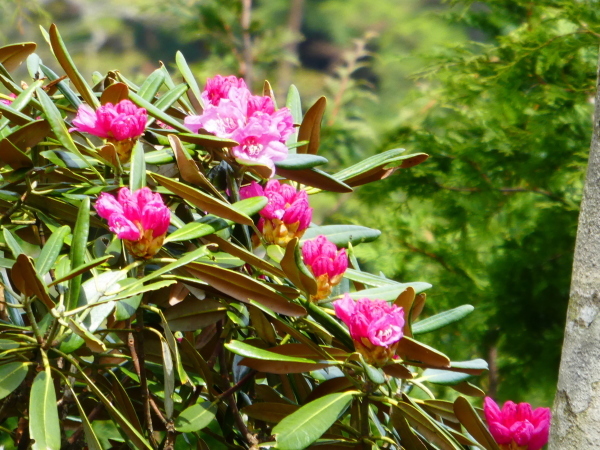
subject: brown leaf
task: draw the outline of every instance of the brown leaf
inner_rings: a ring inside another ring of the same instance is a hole
[[[485,425],[467,400],[464,397],[460,396],[454,401],[454,412],[459,421],[473,438],[487,450],[499,450],[499,447]]]
[[[242,408],[240,412],[255,420],[259,420],[270,423],[278,423],[285,417],[299,409],[299,405],[295,405],[278,402],[260,402]]]
[[[314,295],[317,293],[318,287],[315,279],[303,273],[299,268],[297,262],[298,243],[299,239],[296,237],[287,243],[284,256],[281,261],[280,264],[286,276],[295,286],[304,288],[309,294]]]
[[[345,391],[354,388],[354,386],[348,378],[344,376],[345,377],[340,377],[332,378],[320,383],[312,392],[306,399],[306,403],[310,402],[316,399],[329,394]]]
[[[392,364],[388,364],[381,369],[388,375],[401,379],[412,379],[414,376],[408,368],[402,364],[396,363]]]
[[[0,140],[0,161],[4,164],[8,164],[11,168],[15,170],[23,168],[30,168],[34,166],[33,162],[28,155],[24,153],[12,143],[7,138]]]
[[[210,299],[198,300],[194,298],[188,298],[164,310],[164,315],[172,331],[194,331],[205,327],[222,319],[226,316],[227,308],[217,301]]]
[[[0,62],[9,72],[17,68],[28,56],[34,52],[37,46],[34,42],[29,42],[27,43],[19,43],[0,47]]]
[[[274,105],[276,109],[277,107],[275,96],[273,90],[269,81],[265,80],[263,86],[263,96],[267,96],[271,98],[273,102],[273,106]]]
[[[256,306],[250,305],[247,306],[249,314],[251,323],[255,330],[257,335],[266,342],[271,345],[276,345],[276,335],[273,327],[264,313],[259,309]]]
[[[432,414],[439,416],[446,420],[458,423],[459,421],[454,412],[454,406],[452,402],[444,400],[415,400],[415,402],[421,406],[426,410]]]
[[[272,310],[281,314],[297,317],[306,315],[306,310],[301,306],[291,302],[263,284],[243,274],[215,266],[199,263],[190,263],[184,267],[190,273],[216,289],[244,303],[250,303],[250,300],[254,300]]]
[[[118,82],[110,85],[104,90],[101,96],[100,101],[102,105],[109,103],[115,105],[121,101],[129,98],[129,87],[124,83]]]
[[[27,152],[34,146],[47,137],[50,131],[50,126],[48,122],[44,120],[36,120],[25,125],[17,129],[4,138],[9,140],[19,149],[23,152]]]
[[[111,143],[107,143],[98,149],[98,155],[102,158],[108,163],[115,168],[118,164],[118,157],[115,146]]]
[[[391,420],[394,427],[402,437],[402,447],[407,450],[427,450],[427,448],[411,428],[407,420],[400,412],[399,408],[392,408]]]
[[[315,104],[308,109],[300,126],[298,136],[298,141],[310,141],[306,144],[297,148],[297,153],[303,153],[316,154],[320,144],[320,133],[321,123],[326,106],[326,97],[320,97],[315,103]]]
[[[409,168],[417,165],[425,161],[429,155],[422,153],[410,155],[401,160],[390,162],[392,163],[385,162],[380,165],[369,170],[344,180],[344,182],[350,186],[354,187],[381,180],[386,178],[394,173],[399,168]]]
[[[175,194],[188,201],[200,209],[229,220],[249,226],[253,225],[253,220],[244,214],[238,212],[227,203],[212,197],[198,190],[176,181],[158,174],[149,172],[150,177]]]
[[[177,134],[181,141],[198,145],[209,148],[229,148],[234,147],[240,145],[235,141],[228,139],[219,138],[203,130],[199,130],[199,134],[185,133]]]
[[[297,170],[285,169],[276,167],[276,173],[283,177],[303,184],[309,186],[332,192],[341,193],[346,193],[354,191],[351,187],[336,179],[332,176],[314,168]]]
[[[476,386],[466,381],[464,381],[458,384],[450,386],[453,389],[462,394],[475,397],[484,397],[486,393]]]
[[[259,268],[259,269],[280,277],[284,277],[285,273],[280,269],[274,266],[263,259],[244,249],[214,234],[203,237],[204,240],[217,244],[221,250],[244,261],[245,262]],[[298,292],[290,288],[287,293],[291,292],[292,296],[298,297]]]
[[[129,396],[113,371],[108,371],[112,375],[113,381],[111,387],[111,391],[114,397],[114,401],[119,410],[127,419],[142,435],[144,434],[138,417]]]
[[[39,277],[30,258],[24,254],[17,255],[16,261],[11,270],[11,277],[13,282],[20,292],[29,297],[35,296],[49,309],[55,308],[55,304],[51,299],[48,294],[46,287]]]
[[[413,287],[409,286],[398,296],[394,302],[396,306],[403,308],[405,320],[405,323],[403,329],[403,333],[405,336],[412,337],[412,335],[409,318],[409,314],[412,306],[415,299],[415,291]]]
[[[411,321],[415,321],[420,315],[424,307],[426,300],[426,295],[425,293],[421,293],[416,296],[414,301],[410,312],[411,320]]]
[[[399,342],[396,352],[400,357],[407,361],[408,365],[412,361],[423,363],[426,367],[436,367],[445,368],[450,367],[450,360],[447,356],[431,347],[428,346],[409,337],[404,336]]]

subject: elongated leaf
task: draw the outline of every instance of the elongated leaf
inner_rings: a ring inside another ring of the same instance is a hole
[[[293,170],[280,167],[276,167],[276,173],[281,176],[291,180],[296,181],[305,185],[327,191],[339,193],[346,193],[354,191],[351,187],[329,174],[314,167],[306,169]]]
[[[90,389],[103,404],[112,417],[118,424],[122,430],[137,448],[144,449],[153,450],[153,448],[117,408],[116,409],[110,401],[78,365],[75,365],[79,372]]]
[[[398,168],[405,168],[414,166],[427,159],[428,155],[422,153],[418,154],[400,156],[406,150],[401,148],[386,151],[380,154],[374,155],[333,175],[340,180],[344,181],[350,186],[354,187],[385,178],[392,174]]]
[[[76,224],[74,228],[70,254],[71,270],[76,270],[85,263],[85,254],[89,232],[90,208],[90,201],[89,197],[85,197],[82,201],[77,218]],[[77,275],[70,280],[69,287],[68,301],[66,303],[66,307],[67,311],[74,308],[77,304],[81,288],[82,275]]]
[[[337,393],[324,396],[305,405],[282,420],[279,424],[274,427],[272,431],[276,438],[277,442],[276,448],[284,450],[299,450],[304,449],[317,440],[337,420],[350,404],[354,395],[358,393],[357,391],[346,391],[348,392]]]
[[[315,167],[321,165],[325,164],[329,161],[327,159],[321,156],[308,154],[290,153],[285,160],[276,162],[275,165],[278,168],[292,170],[296,170],[307,169]]]
[[[70,103],[73,107],[78,108],[82,103],[75,92],[70,88],[67,81],[63,80],[58,82],[57,86],[59,90]],[[46,66],[42,64],[39,66],[43,73],[50,81],[54,81],[59,79],[59,76]]]
[[[148,174],[155,180],[170,191],[193,204],[203,211],[207,211],[220,217],[239,223],[246,225],[253,225],[252,219],[246,215],[237,211],[229,204],[214,198],[198,190],[176,181],[158,174],[149,172]]]
[[[97,338],[80,324],[79,324],[71,319],[68,324],[70,329],[78,336],[83,339],[83,340],[87,346],[92,352],[99,353],[105,352],[107,349],[105,345],[101,340]]]
[[[222,319],[226,316],[227,308],[217,301],[210,299],[198,300],[194,298],[192,299],[187,299],[168,308],[164,312],[165,317],[172,331],[194,331],[205,327]]]
[[[42,276],[52,268],[57,259],[66,237],[70,232],[70,227],[67,226],[63,226],[54,231],[42,249],[41,253],[36,260],[36,271]]]
[[[164,113],[159,107],[147,101],[130,90],[129,95],[130,100],[138,106],[146,109],[149,115],[155,118],[172,127],[177,130],[184,132],[189,131],[184,125],[174,119],[168,114]],[[149,122],[153,119],[149,118]],[[177,100],[174,98],[173,102]],[[165,110],[166,108],[169,106],[165,106]],[[170,96],[168,99],[170,100]]]
[[[198,85],[193,75],[191,70],[188,65],[184,56],[180,51],[177,51],[175,60],[178,68],[183,78],[188,85],[191,91],[188,95],[197,113],[200,114],[202,110],[203,105],[202,104],[201,93]]]
[[[13,282],[18,289],[27,296],[36,296],[48,309],[52,309],[55,305],[51,298],[49,296],[45,283],[41,280],[34,267],[32,260],[24,254],[20,254],[17,259],[12,269],[11,274]]]
[[[77,394],[69,387],[72,393],[72,397],[76,404],[80,415],[84,431],[85,438],[87,446],[89,450],[103,450],[103,449],[90,423],[85,411],[82,406],[77,397]]]
[[[369,273],[356,270],[348,268],[344,274],[345,278],[372,286],[381,287],[399,284],[401,284],[396,281],[379,276],[374,275]]]
[[[454,411],[458,419],[473,438],[487,450],[499,450],[499,446],[494,439],[483,422],[468,401],[464,397],[460,396],[454,401]]]
[[[0,47],[0,63],[5,67],[7,71],[11,71],[17,68],[30,54],[34,52],[37,46],[34,42],[30,42],[13,44]]]
[[[262,351],[285,357],[299,358],[306,361],[277,360],[275,356],[265,354],[260,357],[255,357],[247,356],[241,360],[239,364],[247,366],[260,372],[283,374],[302,373],[321,369],[336,364],[336,360],[330,359],[324,361],[322,355],[323,351],[327,352],[334,358],[343,360],[348,357],[348,353],[340,349],[329,347],[321,349],[318,353],[310,346],[303,344],[285,344]],[[267,356],[271,359],[263,359],[263,356]]]
[[[297,149],[297,153],[303,153],[316,154],[320,144],[320,134],[321,122],[326,106],[326,101],[325,97],[321,97],[316,101],[314,105],[309,108],[304,117],[298,133],[298,141],[309,141],[309,143]]]
[[[12,362],[0,365],[0,400],[6,397],[19,387],[25,378],[28,372],[30,364],[25,362]]]
[[[275,402],[261,402],[244,407],[241,412],[256,420],[264,421],[270,423],[279,423],[282,419],[291,414],[299,409],[300,406]]]
[[[156,94],[160,88],[164,81],[165,77],[164,71],[161,69],[157,69],[149,75],[140,87],[137,93],[139,96],[149,102],[152,102]]]
[[[144,152],[142,143],[138,140],[132,151],[130,175],[130,190],[133,192],[142,188],[146,186],[146,166],[144,156]]]
[[[33,162],[28,155],[23,152],[16,146],[7,138],[0,140],[0,161],[4,164],[8,164],[12,169],[17,170],[23,168],[29,168],[33,167]]]
[[[181,228],[167,236],[164,243],[173,242],[188,241],[214,233],[231,225],[232,222],[217,218],[213,216],[213,220],[205,222],[192,222],[188,223]]]
[[[111,254],[93,260],[88,263],[84,264],[56,279],[48,285],[50,287],[63,282],[70,280],[75,277],[88,271],[104,263],[115,256]]]
[[[315,360],[302,357],[293,356],[289,356],[285,354],[276,353],[272,351],[259,348],[245,343],[241,341],[232,340],[224,346],[233,353],[246,357],[260,360],[269,361],[291,362],[308,364],[312,365],[317,364]],[[288,344],[291,345],[302,345],[300,344]]]
[[[471,305],[463,305],[456,308],[435,315],[420,321],[412,325],[412,331],[414,335],[422,334],[431,332],[458,321],[470,314],[475,308]]]
[[[450,367],[450,361],[447,356],[433,348],[411,338],[404,336],[399,342],[396,353],[404,359],[412,361],[417,361],[429,366],[437,367],[441,368]]]
[[[18,242],[8,228],[4,227],[2,231],[3,231],[3,236],[6,244],[15,258],[16,258],[21,254],[25,254],[22,248]]]
[[[248,276],[238,272],[235,272],[215,266],[197,263],[191,263],[186,268],[190,273],[216,289],[242,302],[247,303],[253,300],[268,307],[272,310],[281,314],[297,317],[305,315],[306,311],[303,307],[286,299],[275,291]]]
[[[347,329],[338,321],[328,314],[319,306],[312,302],[308,302],[307,307],[309,312],[316,322],[317,322],[321,325],[342,343],[348,350],[353,351],[354,349],[354,344]]]
[[[472,375],[456,372],[442,370],[436,369],[426,369],[422,375],[422,379],[431,383],[448,386],[455,385],[462,382],[467,380],[472,377]]]
[[[375,241],[382,233],[378,230],[356,225],[327,225],[325,226],[309,227],[305,232],[302,238],[301,242],[315,238],[320,235],[324,235],[327,239],[335,244],[339,247],[347,247],[349,242],[354,246],[355,246],[361,243]]]
[[[61,66],[70,79],[72,83],[85,101],[87,103],[95,109],[100,105],[98,100],[87,83],[85,81],[83,77],[76,68],[72,59],[67,50],[55,24],[51,24],[49,31],[50,43],[55,56]]]
[[[181,141],[185,142],[199,145],[204,147],[213,148],[224,148],[222,147],[231,148],[240,144],[230,139],[220,138],[216,136],[209,134],[195,134],[189,133],[189,129],[187,133],[183,133],[177,134]]]
[[[215,417],[217,409],[215,404],[208,402],[201,402],[203,403],[196,404],[184,410],[175,420],[175,428],[177,431],[186,433],[199,431],[207,426]]]
[[[430,283],[420,282],[411,282],[407,283],[400,283],[396,285],[392,285],[368,289],[348,294],[352,299],[357,300],[364,297],[375,299],[375,298],[387,301],[392,302],[403,292],[409,287],[411,287],[417,292],[421,292],[431,287]]]
[[[173,396],[175,384],[175,377],[173,361],[168,343],[161,335],[161,343],[163,362],[163,369],[164,381],[163,385],[164,389],[164,405],[166,418],[171,419],[173,415]]]
[[[60,450],[61,442],[60,424],[56,402],[56,395],[49,367],[45,371],[38,373],[33,382],[30,393],[29,412],[29,430],[30,436],[35,442],[32,448],[35,450]]]

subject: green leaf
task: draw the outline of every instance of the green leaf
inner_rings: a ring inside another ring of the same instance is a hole
[[[329,161],[327,159],[321,156],[308,154],[302,154],[290,153],[285,160],[276,162],[275,165],[278,168],[286,169],[291,170],[297,170],[306,169],[325,164]]]
[[[380,287],[349,293],[349,295],[352,299],[357,300],[360,298],[367,297],[375,300],[375,298],[387,301],[394,301],[408,286],[413,287],[416,293],[419,293],[431,288],[431,284],[424,282],[410,282],[408,283],[402,283],[395,285]]]
[[[141,302],[143,294],[138,294],[116,302],[115,307],[115,318],[117,321],[129,319],[135,313]]]
[[[70,232],[70,227],[65,225],[54,231],[42,249],[40,254],[36,260],[36,271],[42,277],[52,268],[57,259],[65,239]]]
[[[140,87],[137,93],[139,96],[149,102],[153,101],[156,94],[160,88],[164,81],[165,77],[164,71],[161,69],[157,69],[149,75]]]
[[[177,51],[176,56],[176,63],[179,70],[185,82],[187,83],[194,98],[191,101],[198,114],[203,110],[198,108],[199,105],[202,109],[202,106],[201,92],[197,83],[193,75],[191,70],[188,65],[184,56],[180,51]],[[191,97],[190,94],[187,95]]]
[[[472,377],[472,375],[463,373],[449,371],[437,369],[426,369],[423,373],[420,379],[422,381],[427,381],[436,384],[449,386],[454,385],[467,380]]]
[[[3,234],[5,242],[8,247],[15,258],[19,255],[25,253],[19,243],[8,229],[9,228],[3,227]]]
[[[75,402],[77,406],[84,430],[85,440],[89,450],[102,450],[102,447],[95,433],[87,416],[86,412],[83,408],[77,397],[77,395],[69,385],[69,389],[71,389],[72,397]]]
[[[284,450],[298,450],[305,449],[325,433],[330,426],[337,420],[350,404],[354,395],[359,393],[356,391],[346,391],[346,392],[330,394],[315,400],[303,406],[298,410],[286,417],[278,424],[274,427],[272,431],[276,438],[277,443],[276,448]]]
[[[177,431],[186,433],[199,431],[209,425],[214,419],[216,414],[217,408],[216,404],[209,402],[201,402],[203,403],[196,404],[188,408],[181,412],[174,422],[175,428]]]
[[[142,143],[138,140],[132,151],[130,174],[130,178],[129,180],[131,193],[146,186],[146,171],[145,156]]]
[[[453,407],[456,416],[461,423],[472,437],[475,438],[478,443],[482,445],[485,450],[499,450],[499,447],[495,440],[484,423],[471,405],[468,400],[461,396],[459,396],[455,401]]]
[[[76,68],[72,59],[66,48],[55,24],[51,24],[49,31],[49,36],[52,49],[56,58],[63,69],[68,76],[71,82],[75,87],[85,101],[89,105],[95,109],[100,105],[98,100],[90,87]]]
[[[378,230],[356,225],[327,225],[325,226],[309,227],[303,236],[301,242],[315,238],[320,235],[324,235],[327,239],[335,244],[339,247],[347,247],[349,242],[354,246],[364,242],[371,242],[378,238],[382,233]]]
[[[341,323],[326,312],[318,305],[312,302],[308,302],[306,306],[309,312],[316,322],[317,322],[321,325],[342,343],[348,350],[353,351],[354,349],[354,344],[347,329]]]
[[[71,104],[74,108],[78,108],[82,103],[75,92],[70,88],[67,81],[61,80],[57,85],[59,90]],[[45,76],[51,81],[58,80],[59,76],[49,68],[42,64],[40,64],[40,68]]]
[[[299,92],[296,86],[292,84],[289,89],[286,100],[286,107],[289,108],[292,115],[294,125],[295,124],[300,124],[302,120],[302,113],[301,100]]]
[[[171,355],[171,351],[167,342],[161,335],[160,338],[163,362],[164,388],[164,405],[166,418],[171,420],[173,413],[173,396],[175,384],[175,378],[173,360]]]
[[[367,272],[364,272],[348,268],[344,274],[344,278],[347,278],[351,280],[356,281],[372,286],[381,287],[402,284],[398,282],[384,277],[371,274]]]
[[[289,170],[282,167],[276,167],[276,173],[281,176],[314,188],[318,191],[321,190],[339,193],[346,193],[354,191],[351,187],[329,174],[321,170],[314,167],[306,169]]]
[[[28,372],[30,363],[24,362],[13,362],[1,365],[0,366],[0,400],[6,397],[21,385]],[[18,343],[16,347],[19,347]]]
[[[423,334],[436,330],[460,320],[470,314],[475,308],[471,305],[462,305],[458,307],[435,315],[420,321],[412,325],[412,331],[414,335]]]
[[[191,222],[185,225],[181,228],[167,236],[164,243],[186,241],[209,235],[226,227],[233,223],[233,222],[220,219],[214,216],[210,216],[215,219],[206,223],[198,222]]]
[[[146,109],[149,115],[155,118],[160,120],[164,123],[171,126],[177,130],[184,132],[190,131],[182,124],[174,119],[168,114],[164,112],[157,106],[147,101],[141,97],[130,90],[129,95],[130,100],[138,106]],[[172,95],[166,98],[170,99],[175,95]],[[149,118],[149,123],[153,120]],[[174,93],[179,95],[179,92]],[[173,102],[177,100],[175,99]]]
[[[309,358],[296,357],[280,354],[266,350],[238,341],[232,340],[224,346],[231,352],[241,356],[262,360],[271,361],[297,362],[300,363],[315,364],[318,362]]]
[[[85,263],[85,254],[89,232],[90,210],[90,201],[89,197],[85,197],[81,203],[73,233],[73,237],[71,245],[70,257],[71,265],[71,270],[76,270]],[[68,300],[66,303],[66,309],[67,311],[76,307],[78,301],[81,288],[82,275],[78,275],[70,280],[69,287]]]
[[[36,442],[32,445],[33,450],[60,450],[61,444],[61,438],[60,425],[57,407],[57,401],[54,386],[49,367],[45,371],[38,373],[33,382],[30,393],[29,410],[29,429],[30,437]]]

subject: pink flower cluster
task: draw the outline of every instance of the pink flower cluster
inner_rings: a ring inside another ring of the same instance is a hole
[[[393,358],[398,343],[403,336],[403,329],[405,321],[403,308],[389,304],[383,300],[363,298],[356,301],[352,300],[347,293],[342,299],[333,302],[335,313],[348,327],[356,349],[369,363],[380,366]]]
[[[117,104],[107,103],[99,107],[95,111],[88,105],[84,104],[80,105],[76,116],[72,122],[74,126],[69,131],[76,131],[85,132],[107,140],[115,146],[121,162],[128,162],[131,156],[131,151],[136,140],[144,133],[147,120],[147,111],[143,108],[139,108],[129,100],[122,100]]]
[[[338,250],[335,244],[331,243],[324,235],[319,235],[315,239],[307,241],[303,244],[302,250],[303,260],[317,280],[318,291],[316,295],[311,296],[311,300],[316,301],[326,298],[330,295],[332,288],[340,282],[348,266],[348,259],[345,249]]]
[[[261,217],[258,223],[258,229],[262,232],[265,239],[268,243],[283,246],[296,237],[300,238],[311,223],[313,209],[309,205],[307,192],[303,190],[297,191],[292,185],[281,183],[277,180],[270,180],[264,188],[255,182],[240,189],[240,195],[242,199],[259,196],[264,196],[268,198],[268,203],[259,213]]]
[[[117,198],[107,193],[102,193],[96,202],[95,207],[99,215],[108,221],[110,230],[116,234],[118,238],[123,239],[128,250],[135,257],[147,259],[155,255],[161,248],[170,222],[170,212],[158,193],[153,193],[149,188],[145,187],[132,193],[128,188],[121,188]]]
[[[491,398],[486,397],[484,401],[484,411],[490,432],[502,450],[539,450],[548,442],[551,414],[549,408],[539,408],[532,410],[531,404],[525,403],[516,404],[508,400],[501,409]]]
[[[276,111],[272,99],[267,96],[256,96],[251,94],[244,81],[233,76],[223,77],[218,75],[208,80],[202,98],[205,108],[203,114],[199,116],[189,116],[185,118],[184,123],[192,132],[197,133],[201,128],[220,137],[234,140],[240,144],[231,149],[231,153],[238,163],[245,165],[262,165],[271,168],[271,177],[274,172],[274,162],[283,160],[287,157],[288,149],[285,142],[294,129],[292,116],[288,108],[282,108]]]

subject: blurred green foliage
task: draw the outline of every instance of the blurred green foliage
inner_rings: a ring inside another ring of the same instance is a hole
[[[318,214],[338,221],[353,214],[359,222],[382,229],[387,238],[359,254],[363,263],[401,280],[419,278],[434,283],[430,313],[467,302],[476,305],[479,322],[445,337],[442,346],[474,350],[464,359],[484,350],[497,365],[488,386],[502,398],[525,399],[548,405],[553,395],[567,301],[578,206],[591,132],[591,114],[600,21],[593,2],[501,0],[439,2],[435,1],[299,0],[302,12],[300,29],[289,28],[294,1],[274,0],[254,2],[249,30],[252,37],[253,77],[255,86],[270,78],[280,98],[290,82],[301,86],[306,106],[325,93],[329,100],[321,149],[330,160],[343,166],[377,152],[400,146],[432,155],[428,163],[362,189],[349,203],[346,198],[317,196]],[[55,0],[41,1],[10,0],[2,3],[3,34],[13,40],[40,39],[36,23],[58,22],[82,72],[119,68],[125,73],[149,74],[161,60],[171,68],[176,50],[182,50],[200,80],[216,73],[242,73],[244,48],[241,1],[193,0],[108,2]],[[464,343],[480,342],[479,350]]]

